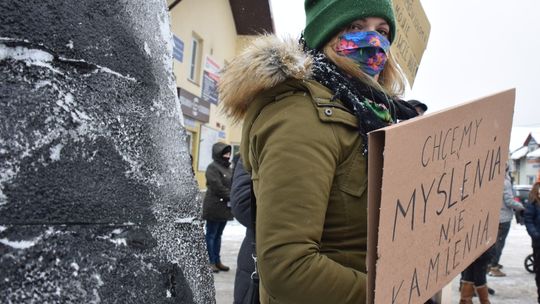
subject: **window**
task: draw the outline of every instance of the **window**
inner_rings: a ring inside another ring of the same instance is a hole
[[[193,153],[193,132],[186,130],[186,139],[185,137],[186,144],[188,148],[188,150],[191,156]]]
[[[531,152],[537,149],[538,147],[538,146],[534,138],[531,137],[531,138],[528,144],[528,152]]]
[[[233,156],[237,154],[238,153],[240,153],[240,145],[238,144],[233,143],[232,145],[231,143],[232,149],[232,151],[231,155]]]
[[[198,84],[200,77],[201,61],[201,57],[203,42],[201,38],[197,34],[193,33],[192,41],[191,56],[189,68],[189,80]]]

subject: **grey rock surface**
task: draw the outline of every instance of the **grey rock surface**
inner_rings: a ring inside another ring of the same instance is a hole
[[[173,74],[168,14],[165,1],[152,0],[88,1],[46,0],[37,2],[15,0],[0,2],[0,153],[0,300],[11,303],[214,303],[213,279],[208,270],[197,185],[193,179]]]

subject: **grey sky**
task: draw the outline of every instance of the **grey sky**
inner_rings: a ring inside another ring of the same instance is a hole
[[[450,1],[430,0],[420,0],[431,24],[430,38],[412,90],[406,93],[405,99],[418,99],[428,104],[430,112],[442,109],[514,87],[518,90],[513,125],[523,127],[540,127],[540,76],[540,0],[454,0]],[[271,0],[277,35],[287,35],[298,36],[304,26],[303,0]]]

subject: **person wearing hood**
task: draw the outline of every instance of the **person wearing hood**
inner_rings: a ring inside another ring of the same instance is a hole
[[[230,167],[231,146],[218,142],[212,146],[212,154],[213,162],[208,165],[205,173],[207,190],[203,202],[203,213],[202,217],[206,222],[206,234],[205,236],[209,258],[210,267],[213,272],[228,271],[230,268],[222,263],[220,259],[221,237],[228,220],[233,219],[232,214],[229,206],[232,174]]]
[[[414,107],[417,112],[419,116],[423,116],[424,114],[428,109],[427,105],[417,100],[411,99],[413,100],[408,100],[407,102]]]
[[[240,150],[245,169],[251,176],[257,206],[255,233],[257,261],[260,281],[260,303],[364,303],[366,298],[367,208],[367,133],[417,115],[414,108],[397,97],[404,91],[404,79],[390,52],[390,46],[396,36],[396,24],[391,0],[305,0],[306,26],[299,42],[268,35],[258,38],[228,65],[222,73],[219,86],[220,96],[225,111],[236,121],[243,120],[242,140]]]

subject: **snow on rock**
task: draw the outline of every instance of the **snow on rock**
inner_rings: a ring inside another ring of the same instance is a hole
[[[9,47],[4,44],[0,44],[0,60],[5,60],[10,59],[23,61],[30,65],[34,64],[38,65],[46,63],[48,64],[53,60],[54,56],[51,54],[42,50],[34,49],[29,49],[25,47]]]
[[[112,234],[118,234],[122,233],[123,229],[119,228],[115,229],[112,231]]]
[[[120,238],[116,239],[110,239],[111,242],[117,245],[120,245],[127,246],[127,240],[124,238]]]
[[[111,74],[115,76],[117,76],[134,82],[138,81],[135,78],[131,77],[128,75],[123,75],[117,72],[110,69],[111,68],[103,67],[99,66],[100,70],[100,71]]]
[[[58,144],[50,148],[50,159],[54,161],[56,161],[60,160],[60,156],[63,146],[62,144]]]
[[[0,44],[0,60],[6,60],[10,59],[24,62],[28,66],[38,66],[47,68],[52,71],[59,74],[64,74],[58,70],[52,67],[51,63],[54,58],[53,55],[45,51],[38,49],[31,49],[24,47],[20,46],[14,47],[9,47],[4,44]]]
[[[39,239],[33,240],[12,241],[6,238],[2,238],[1,240],[0,238],[0,243],[13,248],[16,249],[27,249],[32,247],[35,246]]]
[[[0,206],[7,204],[7,197],[3,192],[0,184]],[[1,181],[1,177],[0,175],[0,179]]]
[[[96,273],[92,275],[92,278],[97,282],[97,286],[100,287],[104,285],[104,282],[102,280],[100,275]]]
[[[7,279],[0,283],[0,298],[7,302],[66,303],[125,303],[135,298],[142,303],[172,303],[170,298],[186,304],[215,303],[213,278],[207,269],[207,258],[197,185],[192,176],[187,146],[183,139],[182,114],[172,73],[172,45],[166,0],[104,1],[47,0],[37,2],[13,0],[1,6],[0,69],[0,87],[11,86],[0,97],[0,119],[6,128],[0,128],[0,174],[0,224],[10,223],[9,229],[1,225],[0,246],[4,251],[0,257],[0,271]]]
[[[175,223],[193,223],[196,218],[194,217],[189,217],[187,218],[183,218],[175,220]]]
[[[151,56],[152,54],[151,50],[148,45],[147,42],[144,42],[144,49],[147,54],[147,55]]]

